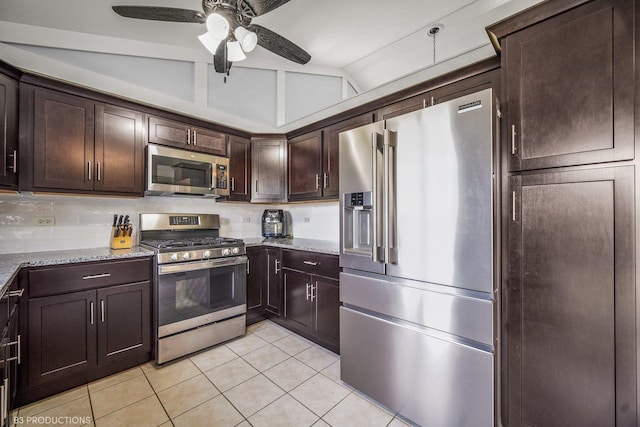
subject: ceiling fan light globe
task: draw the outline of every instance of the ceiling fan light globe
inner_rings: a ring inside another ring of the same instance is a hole
[[[226,38],[229,33],[229,24],[227,20],[222,16],[216,13],[212,13],[207,17],[206,24],[207,29],[210,34],[214,37],[221,40]]]
[[[209,52],[214,56],[218,47],[221,41],[221,40],[215,37],[208,32],[197,37],[200,41]]]
[[[227,55],[228,61],[233,62],[237,62],[246,59],[246,56],[243,51],[241,47],[240,42],[236,41],[227,42]]]
[[[257,42],[257,33],[250,31],[243,27],[237,27],[234,32],[236,39],[240,42],[242,49],[246,52],[250,52],[256,48]]]

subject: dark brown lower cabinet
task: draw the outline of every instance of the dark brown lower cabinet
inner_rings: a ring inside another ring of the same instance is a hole
[[[284,306],[283,315],[284,324],[295,331],[335,352],[339,352],[339,270],[336,256],[300,251],[283,250],[283,258]]]
[[[248,258],[247,277],[247,324],[255,323],[265,318],[264,314],[263,281],[263,273],[265,269],[263,265],[263,249],[258,247],[249,247],[245,249]]]
[[[26,311],[26,328],[21,332],[27,336],[25,353],[26,366],[21,369],[20,390],[17,403],[21,405],[91,381],[150,360],[151,354],[151,273],[152,263],[150,259],[112,261],[48,267],[29,271],[28,296]]]
[[[281,249],[269,248],[264,252],[266,273],[264,277],[263,288],[263,292],[265,296],[265,309],[269,312],[276,315],[282,315],[282,288]]]
[[[507,351],[508,426],[636,426],[635,269],[634,166],[621,166],[512,176],[509,180],[512,209],[508,223],[509,241],[509,266],[508,285],[505,291]]]

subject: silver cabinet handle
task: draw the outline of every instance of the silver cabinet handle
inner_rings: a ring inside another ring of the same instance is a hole
[[[100,181],[101,179],[101,162],[97,162],[97,181]]]
[[[21,289],[17,291],[9,291],[8,294],[9,297],[18,297],[18,298],[23,296],[24,290],[25,289]]]
[[[191,143],[191,132],[189,128],[187,131],[187,144],[190,145]]]
[[[309,283],[306,283],[306,300],[309,301],[310,297],[310,287]]]
[[[516,154],[516,129],[515,125],[512,125],[511,128],[511,154],[514,155]]]
[[[6,361],[10,361],[17,360],[17,364],[20,365],[21,363],[21,335],[17,335],[17,340],[13,342],[10,342],[5,345],[8,347],[14,345],[16,345],[17,349],[17,355],[14,357],[10,357],[6,359]]]
[[[327,173],[323,173],[323,188],[327,188],[328,186],[328,175]]]
[[[101,312],[101,322],[104,323],[105,321],[105,309],[104,300],[100,300]]]
[[[7,399],[6,397],[8,393],[7,392],[6,388],[8,385],[7,383],[8,379],[5,379],[0,387],[0,416],[1,424],[4,426],[7,415],[8,409],[6,406]]]
[[[193,144],[194,146],[197,145],[197,134],[195,130],[193,132]]]
[[[12,169],[14,174],[17,174],[17,150],[13,150],[13,156],[12,154],[13,160],[13,164]]]
[[[258,195],[259,194],[258,191],[258,180],[255,180],[255,191]]]
[[[90,324],[93,325],[94,323],[94,304],[92,300],[90,303]]]
[[[316,190],[320,188],[320,175],[318,174],[315,175],[316,179]]]
[[[247,263],[246,274],[249,275],[250,273],[250,261],[251,260],[247,259]]]
[[[232,192],[235,191],[235,178],[233,177],[231,177],[231,190]]]
[[[88,161],[88,180],[91,181],[92,179],[92,162],[90,161]]]
[[[275,270],[275,274],[278,274],[280,272],[279,265],[280,261],[277,259],[273,260],[276,262],[274,262]]]
[[[21,336],[22,335],[18,334],[17,339],[17,364],[20,365],[21,363]]]
[[[305,260],[302,262],[307,265],[316,266],[318,265],[318,262],[311,261]]]
[[[516,220],[516,193],[514,190],[512,193],[512,221],[515,222]]]
[[[99,278],[110,277],[111,275],[111,273],[102,273],[104,274],[99,274],[83,276],[83,280],[95,279]]]

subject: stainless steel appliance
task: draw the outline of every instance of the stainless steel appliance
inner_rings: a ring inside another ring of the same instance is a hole
[[[418,424],[426,426],[494,426],[494,350],[493,317],[494,313],[493,240],[492,91],[487,90],[340,134],[340,189],[341,235],[340,264],[342,268],[340,298],[341,379]]]
[[[267,209],[263,211],[262,220],[262,235],[266,238],[279,238],[286,237],[289,233],[289,220],[285,211],[277,209]]]
[[[150,247],[157,251],[157,275],[154,295],[156,340],[155,352],[156,362],[160,364],[168,361],[244,334],[246,330],[246,279],[247,261],[243,240],[219,237],[219,216],[214,214],[140,214],[141,245]]]
[[[229,195],[229,159],[213,155],[166,147],[154,144],[148,144],[147,148],[146,179],[146,195],[184,195],[216,197]]]

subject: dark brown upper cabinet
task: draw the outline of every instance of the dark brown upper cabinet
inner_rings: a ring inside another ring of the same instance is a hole
[[[507,347],[505,377],[508,386],[507,415],[503,422],[511,427],[526,426],[636,426],[636,317],[634,183],[634,166],[623,166],[512,176],[509,180],[508,256],[509,273],[502,304],[506,308],[503,341]]]
[[[395,102],[378,109],[375,113],[375,117],[376,121],[385,120],[415,111],[431,105],[431,100],[428,93],[425,92],[420,94],[412,96],[409,98]]]
[[[288,193],[288,201],[294,201],[321,198],[323,189],[322,156],[322,131],[317,131],[309,134],[301,135],[288,141],[288,174],[289,178]]]
[[[238,201],[250,201],[251,197],[251,144],[249,139],[231,135],[228,142],[229,148],[229,165],[230,187],[230,194],[227,200]]]
[[[17,112],[18,106],[18,84],[16,80],[3,74],[0,74],[0,188],[9,189],[17,189],[18,179],[18,116]]]
[[[157,117],[153,116],[149,116],[149,122],[148,136],[149,142],[218,155],[227,156],[227,135],[213,130],[192,126],[188,124]]]
[[[144,166],[143,115],[136,111],[95,102],[85,98],[51,90],[26,87],[23,97],[28,105],[31,101],[33,114],[21,119],[25,140],[25,152],[33,152],[32,170],[24,171],[26,178],[20,185],[22,189],[42,191],[90,192],[110,194],[143,195],[144,186]],[[28,142],[32,133],[32,147]],[[27,106],[22,111],[29,111]]]
[[[278,136],[261,136],[251,138],[251,202],[287,202],[287,142],[286,138]]]
[[[634,155],[634,2],[629,0],[598,0],[591,1],[545,20],[511,33],[501,39],[503,71],[506,77],[506,145],[509,156],[509,169],[513,171],[586,164],[631,159]]]

